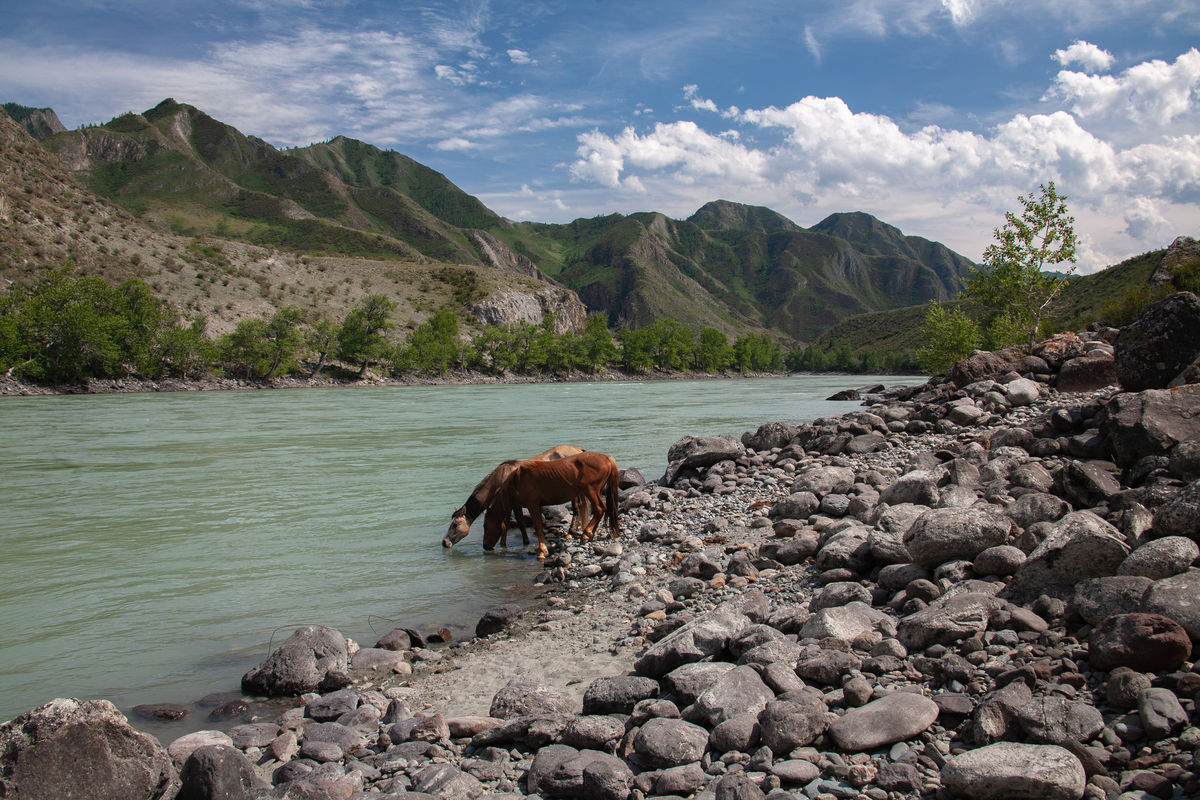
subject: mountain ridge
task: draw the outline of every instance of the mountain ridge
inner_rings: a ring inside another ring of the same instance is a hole
[[[51,132],[39,141],[80,181],[143,220],[187,235],[212,236],[321,256],[345,255],[414,264],[489,267],[555,283],[578,294],[590,311],[604,313],[615,327],[640,327],[666,315],[692,327],[711,326],[730,335],[768,333],[782,340],[808,342],[845,316],[955,296],[972,264],[942,245],[915,237],[861,212],[833,215],[807,230],[773,209],[714,199],[682,221],[654,211],[605,215],[564,224],[512,222],[501,217],[440,173],[404,155],[343,136],[299,148],[280,149],[241,132],[194,107],[168,99],[140,114],[123,114],[103,125]]]

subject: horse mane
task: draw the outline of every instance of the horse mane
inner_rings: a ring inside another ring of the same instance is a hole
[[[462,509],[466,518],[473,521],[491,505],[500,486],[504,482],[500,472],[512,473],[505,467],[510,467],[520,462],[516,459],[510,459],[502,462],[477,484]]]

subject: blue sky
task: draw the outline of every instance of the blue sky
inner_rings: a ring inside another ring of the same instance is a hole
[[[403,153],[431,166],[508,218],[560,222],[614,212],[657,210],[682,219],[713,198],[769,206],[807,227],[836,211],[867,211],[911,234],[935,239],[976,260],[1019,197],[1054,179],[1076,219],[1082,273],[1167,244],[1178,234],[1200,235],[1200,0],[856,0],[840,3],[770,0],[524,1],[211,0],[205,4],[169,0],[0,0],[0,100],[54,108],[68,128],[151,107],[168,95],[281,147],[345,135]]]

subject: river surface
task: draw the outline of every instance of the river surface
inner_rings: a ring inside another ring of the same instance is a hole
[[[496,463],[567,443],[605,452],[653,480],[662,475],[669,446],[685,435],[740,434],[769,421],[803,422],[856,409],[859,404],[822,399],[849,386],[922,382],[922,377],[822,376],[776,378],[478,386],[397,387],[0,398],[0,722],[56,697],[108,698],[124,711],[141,702],[193,702],[209,692],[237,691],[241,675],[302,624],[330,624],[366,647],[397,625],[428,632],[447,625],[458,637],[469,637],[482,608],[525,597],[539,564],[520,545],[488,555],[481,548],[482,519],[452,551],[439,546],[451,513]]]

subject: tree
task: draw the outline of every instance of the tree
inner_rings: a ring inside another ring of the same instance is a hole
[[[941,374],[947,372],[954,363],[970,354],[983,341],[979,325],[965,315],[959,307],[949,312],[938,301],[930,301],[921,328],[921,338],[926,343],[916,354],[917,362],[923,370],[931,374]]]
[[[721,373],[728,369],[733,359],[733,350],[725,334],[715,328],[705,327],[700,332],[699,342],[696,352],[696,368],[709,372]]]
[[[294,365],[304,339],[298,326],[303,313],[296,307],[285,307],[277,310],[265,327],[264,333],[266,353],[270,363],[264,377],[269,380],[280,370],[289,371]]]
[[[335,346],[338,333],[338,326],[332,320],[322,317],[310,326],[306,339],[306,344],[316,360],[309,378],[318,376],[323,367],[330,350]]]
[[[1066,284],[1066,278],[1048,274],[1042,270],[1068,262],[1067,276],[1074,272],[1077,241],[1073,228],[1074,218],[1067,214],[1066,197],[1057,195],[1054,181],[1042,185],[1038,197],[1031,193],[1020,198],[1023,209],[1021,216],[1007,211],[1005,226],[994,230],[995,242],[987,247],[983,256],[983,266],[970,278],[964,295],[991,309],[994,317],[1007,314],[1024,330],[1030,345],[1034,343],[1052,302]]]
[[[452,364],[458,364],[461,359],[462,346],[459,340],[459,331],[457,318],[451,309],[443,306],[430,319],[418,326],[409,337],[407,345],[407,353],[401,356],[400,363],[405,366],[410,366],[428,374],[444,374]]]
[[[395,301],[381,294],[367,296],[362,306],[351,310],[346,316],[338,333],[338,357],[347,362],[360,364],[360,378],[372,362],[382,358],[389,348],[384,334],[394,326],[389,317],[396,307]]]
[[[618,350],[609,331],[606,317],[600,313],[592,313],[587,318],[584,330],[580,340],[581,354],[580,366],[586,371],[593,372],[617,359],[618,355]]]

